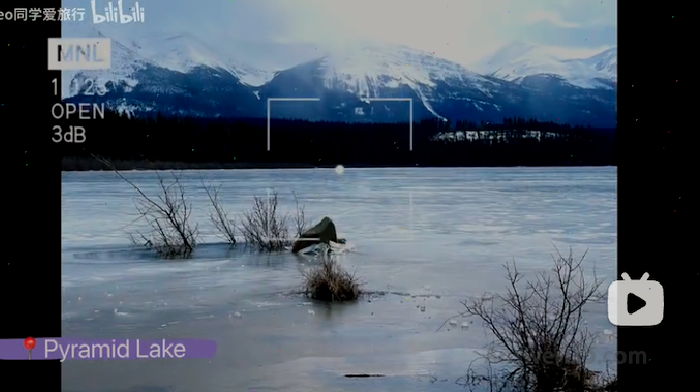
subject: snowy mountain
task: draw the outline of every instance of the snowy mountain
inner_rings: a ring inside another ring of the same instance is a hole
[[[176,73],[185,74],[202,67],[221,71],[230,74],[244,84],[251,86],[261,86],[273,78],[274,72],[260,70],[222,54],[222,50],[213,49],[209,44],[189,34],[184,33],[174,34],[150,34],[137,37],[116,37],[114,30],[107,34],[89,25],[88,26],[76,31],[75,27],[71,27],[71,34],[75,35],[78,31],[81,38],[108,37],[112,39],[112,61],[110,70],[98,71],[82,71],[77,81],[73,82],[79,72],[63,72],[63,97],[68,98],[77,94],[86,88],[80,81],[84,79],[94,80],[96,88],[104,90],[109,82],[130,89],[140,82],[132,76],[152,66]]]
[[[580,88],[591,89],[612,89],[617,79],[617,49],[613,48],[591,57],[582,59],[565,59],[561,58],[546,48],[530,45],[520,42],[514,42],[502,48],[477,66],[480,72],[498,78],[518,83],[525,81],[530,77],[551,77]]]
[[[592,68],[611,80],[617,81],[617,48],[615,47],[598,54],[585,59],[571,60],[564,60],[568,63],[578,63],[585,66],[589,69]]]
[[[155,111],[173,114],[208,117],[266,117],[268,98],[320,98],[319,102],[274,102],[272,116],[316,120],[371,121],[407,121],[410,110],[406,102],[368,102],[373,98],[412,98],[414,119],[430,117],[492,121],[498,121],[507,116],[531,117],[543,120],[576,122],[615,127],[615,93],[604,84],[604,75],[615,75],[616,55],[612,51],[582,60],[561,60],[540,56],[539,68],[560,72],[557,77],[522,66],[523,76],[514,77],[502,71],[538,52],[530,48],[513,46],[496,54],[487,65],[499,70],[486,74],[477,74],[456,63],[425,52],[398,45],[358,45],[341,49],[282,71],[257,69],[225,55],[232,48],[215,48],[188,34],[151,35],[138,38],[112,36],[112,70],[64,73],[64,98],[77,102],[103,102],[113,109],[134,114]],[[102,95],[85,95],[92,79]],[[594,69],[601,81],[582,86],[578,79],[592,80]],[[93,29],[90,36],[82,33],[83,37],[105,35]]]
[[[414,108],[420,115],[442,117],[432,106],[437,89],[442,85],[449,85],[452,90],[464,92],[468,90],[475,100],[485,105],[493,105],[488,101],[491,89],[498,88],[499,82],[478,75],[455,63],[435,57],[426,52],[418,51],[404,46],[382,45],[373,45],[346,49],[320,58],[278,73],[274,79],[260,90],[262,94],[272,97],[277,96],[300,96],[301,92],[335,103],[332,108],[337,109],[336,114],[343,118],[349,117],[342,113],[345,109],[350,109],[351,113],[350,117],[361,116],[369,120],[373,115],[371,108],[375,106],[391,111],[387,108],[398,105],[404,108],[400,115],[405,122],[408,114],[406,103],[385,102],[376,105],[367,100],[374,98],[411,98],[423,104]],[[378,115],[373,120],[386,116]],[[370,113],[363,113],[369,108]]]

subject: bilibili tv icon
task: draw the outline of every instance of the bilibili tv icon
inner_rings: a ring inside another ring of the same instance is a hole
[[[103,70],[110,69],[111,65],[111,40],[108,38],[101,37],[99,38],[48,38],[48,70]]]
[[[663,319],[664,309],[664,289],[658,281],[648,280],[650,274],[646,273],[638,280],[632,280],[628,273],[621,273],[622,280],[617,280],[610,285],[608,291],[608,317],[610,322],[617,326],[654,326],[660,324]]]

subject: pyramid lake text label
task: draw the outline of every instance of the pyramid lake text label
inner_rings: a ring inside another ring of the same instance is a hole
[[[152,359],[185,358],[187,349],[183,343],[175,342],[169,342],[164,339],[160,342],[154,343],[150,341],[144,344],[138,339],[131,341],[128,338],[125,342],[118,344],[114,343],[110,345],[106,343],[94,344],[78,344],[62,345],[57,340],[49,339],[45,341],[44,356],[48,358],[50,353],[61,352],[61,362],[71,359],[92,359],[115,358],[126,359],[130,358],[143,359],[148,358]]]

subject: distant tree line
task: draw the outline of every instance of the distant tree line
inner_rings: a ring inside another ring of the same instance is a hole
[[[270,129],[270,150],[268,152],[267,119],[238,118],[234,119],[213,119],[182,117],[165,117],[159,114],[149,117],[130,117],[107,111],[104,120],[58,122],[66,130],[69,124],[85,126],[87,138],[84,144],[63,144],[64,170],[86,170],[84,163],[93,152],[111,160],[131,162],[177,162],[187,166],[206,165],[210,167],[287,167],[329,166],[339,164],[354,166],[535,166],[614,165],[615,129],[600,129],[517,118],[504,118],[500,124],[459,121],[455,123],[434,119],[414,122],[410,152],[409,123],[351,123],[272,119]]]

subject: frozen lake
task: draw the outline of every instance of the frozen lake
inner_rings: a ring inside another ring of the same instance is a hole
[[[488,291],[501,291],[507,283],[502,265],[515,259],[520,269],[528,274],[551,268],[554,245],[567,255],[570,245],[577,257],[588,249],[585,265],[610,281],[615,280],[617,235],[616,168],[484,168],[348,169],[340,176],[330,169],[302,170],[242,170],[187,172],[183,174],[203,241],[189,261],[164,261],[131,247],[125,232],[134,218],[134,189],[111,172],[64,172],[62,194],[63,336],[93,338],[206,338],[218,341],[217,356],[210,360],[179,360],[68,362],[63,364],[63,392],[131,391],[158,392],[269,391],[464,391],[453,382],[463,375],[475,352],[489,343],[477,321],[469,328],[436,329],[447,319],[461,311],[460,299]],[[250,208],[253,195],[266,196],[269,188],[278,190],[284,212],[295,210],[291,191],[295,191],[314,224],[324,216],[333,218],[340,237],[347,238],[351,251],[338,257],[340,264],[357,270],[372,298],[346,304],[314,303],[294,294],[300,287],[299,265],[312,263],[311,257],[280,253],[262,255],[230,248],[216,237],[208,218],[209,204],[200,180],[222,184],[221,196],[227,209],[236,214]],[[590,330],[616,330],[607,320],[605,304],[594,304],[585,312]],[[132,172],[124,174],[149,195],[157,195],[158,185],[154,172]],[[343,373],[388,373],[387,378],[345,379]],[[615,340],[603,340],[595,347],[599,352],[615,350]],[[430,372],[439,380],[431,383]],[[244,317],[231,317],[237,311]]]

